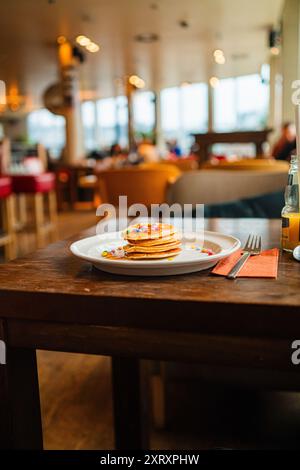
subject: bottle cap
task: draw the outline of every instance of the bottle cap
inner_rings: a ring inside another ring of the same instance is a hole
[[[298,261],[300,261],[300,245],[298,245],[293,251],[293,257]]]

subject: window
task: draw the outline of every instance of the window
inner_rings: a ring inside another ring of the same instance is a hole
[[[128,104],[126,96],[117,96],[119,97],[101,99],[96,102],[86,102],[82,104],[82,116],[85,139],[85,147],[90,150],[97,148],[106,149],[117,142],[123,147],[128,147]],[[154,96],[153,92],[136,92],[133,97],[133,110],[135,127],[135,131],[139,133],[152,133],[155,119]]]
[[[98,141],[101,148],[106,148],[114,144],[117,140],[117,118],[116,103],[115,98],[108,98],[106,99],[102,99],[97,101],[97,115],[98,119],[97,124],[97,129]]]
[[[128,117],[127,110],[127,98],[124,96],[117,96],[119,97],[103,99],[96,101],[87,101],[82,103],[81,111],[82,113],[82,121],[84,132],[84,136],[85,148],[90,151],[97,149],[107,149],[114,143],[118,142],[122,147],[126,147],[128,143],[127,128]]]
[[[154,93],[149,91],[145,92],[141,92],[137,91],[133,96],[133,105],[134,123],[134,127],[136,132],[142,134],[151,134],[153,131],[155,123],[155,112],[154,97]]]
[[[27,118],[27,124],[28,136],[31,143],[42,143],[49,151],[52,157],[58,158],[65,144],[65,121],[64,117],[56,115],[45,109],[40,109],[30,113]]]
[[[261,129],[266,126],[268,110],[269,92],[269,88],[268,84],[262,82],[260,75],[254,74],[252,75],[242,76],[235,78],[222,79],[214,90],[214,131],[249,130]]]
[[[206,132],[208,125],[208,106],[207,85],[203,83],[193,84],[180,87],[168,88],[161,91],[161,104],[162,126],[164,136],[166,140],[172,139],[176,139],[184,152],[188,152],[193,142],[193,138],[191,134],[196,133]]]
[[[207,85],[202,83],[196,84],[188,85],[181,87],[182,115],[183,129],[187,132],[191,133],[195,133],[206,132],[208,127],[208,106]]]
[[[237,120],[240,129],[256,129],[263,128],[266,126],[268,110],[269,96],[269,88],[267,84],[262,83],[260,75],[250,75],[248,76],[241,76],[236,79],[237,110]]]
[[[216,131],[223,132],[230,131],[235,129],[237,125],[236,114],[236,107],[235,84],[235,79],[231,78],[219,80],[219,83],[216,88],[214,88],[213,102],[214,108],[213,112],[214,118],[214,130]]]
[[[162,127],[164,134],[167,138],[174,138],[178,137],[181,129],[180,108],[180,99],[179,88],[168,88],[161,91],[161,111]]]
[[[127,99],[123,96],[119,96],[116,98],[101,99],[97,101],[89,101],[82,103],[82,120],[84,132],[84,137],[85,147],[87,150],[108,149],[114,142],[119,142],[121,146],[127,146]]]
[[[125,96],[119,96],[116,98],[117,114],[117,142],[118,142],[120,146],[124,148],[128,146],[128,106],[127,97]]]

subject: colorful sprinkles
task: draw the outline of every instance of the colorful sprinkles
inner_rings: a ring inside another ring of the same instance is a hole
[[[214,252],[210,249],[204,249],[204,247],[201,251],[202,253],[206,253],[209,257],[210,256],[214,255]]]
[[[138,224],[134,226],[128,228],[126,232],[127,234],[134,233],[148,233],[148,232],[151,227],[151,230],[156,231],[160,230],[159,229],[159,225],[157,224],[152,224],[152,226],[149,224]]]
[[[126,235],[129,235],[135,233],[141,233],[141,234],[157,232],[162,232],[169,231],[171,226],[167,224],[155,223],[152,224],[148,223],[139,223],[126,229]]]
[[[210,248],[203,248],[199,246],[192,244],[190,245],[186,245],[185,248],[191,250],[197,251],[203,254],[205,254],[209,256],[211,256],[215,254]]]
[[[125,253],[123,247],[119,247],[109,250],[105,250],[101,252],[102,257],[106,257],[113,258],[121,259],[125,258]]]

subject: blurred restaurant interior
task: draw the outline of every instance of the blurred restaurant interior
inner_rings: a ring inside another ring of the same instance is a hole
[[[149,207],[152,203],[205,204],[205,218],[240,219],[239,230],[246,232],[243,220],[252,218],[271,221],[280,219],[291,160],[296,153],[295,106],[292,101],[293,82],[300,79],[300,0],[11,0],[0,4],[0,269],[6,278],[37,250],[71,237],[97,224],[96,208],[102,203],[110,203],[117,207],[119,195],[127,195],[128,204],[141,203]],[[224,369],[218,364],[210,365],[156,362],[149,389],[151,393],[151,449],[269,448],[296,447],[300,423],[299,378],[292,378],[285,370],[276,381],[271,372]],[[37,347],[37,357],[44,449],[114,449],[110,356],[83,351]],[[16,273],[15,284],[20,286],[24,282]],[[255,298],[256,284],[247,291]],[[79,270],[75,279],[83,278],[84,272]],[[258,225],[268,235],[267,225]],[[49,289],[53,286],[49,270]]]

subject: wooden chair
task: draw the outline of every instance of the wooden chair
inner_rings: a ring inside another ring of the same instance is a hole
[[[190,158],[179,158],[176,160],[163,160],[162,159],[161,164],[168,165],[172,165],[176,166],[179,170],[183,172],[197,170],[199,166],[197,160]]]
[[[11,179],[7,177],[0,177],[0,193],[1,217],[2,233],[0,233],[0,246],[4,246],[5,260],[10,260],[16,258],[16,239],[14,225],[13,196],[12,198],[12,186]]]
[[[149,207],[153,204],[160,204],[166,201],[168,185],[176,181],[181,173],[175,166],[162,165],[153,167],[151,163],[149,167],[135,167],[105,171],[98,174],[100,189],[100,194],[102,202],[108,202],[118,207],[119,202],[119,196],[126,195],[128,199],[127,202],[129,206],[136,203],[140,203]]]

